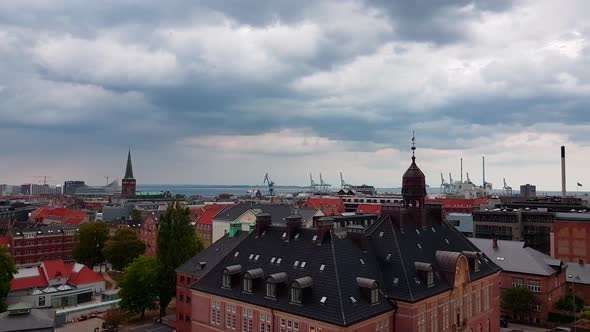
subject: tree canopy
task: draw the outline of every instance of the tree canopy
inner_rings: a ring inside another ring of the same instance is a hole
[[[532,307],[535,302],[536,298],[536,294],[528,288],[522,287],[517,287],[504,290],[502,294],[502,308],[507,311],[511,312],[515,315],[522,314],[526,313],[532,310]]]
[[[175,269],[197,254],[203,247],[203,243],[196,235],[190,219],[190,210],[175,202],[168,207],[166,212],[160,217],[157,244],[157,258],[160,265],[160,314],[163,316],[168,305],[176,291],[176,278]]]
[[[104,262],[103,249],[106,241],[109,235],[109,231],[105,222],[88,222],[80,225],[79,229],[78,238],[79,242],[73,253],[74,259],[79,263],[87,265],[91,268]]]
[[[584,299],[578,296],[574,296],[571,292],[569,294],[560,299],[557,303],[556,306],[558,310],[570,311],[573,312],[573,311],[578,312],[582,311],[584,308]]]
[[[120,282],[119,282],[121,301],[119,303],[122,309],[132,314],[140,314],[143,320],[146,310],[152,310],[157,308],[158,293],[159,289],[158,270],[159,270],[158,263],[155,257],[139,256],[130,263],[126,269]]]
[[[142,220],[143,216],[143,215],[142,211],[137,209],[133,209],[130,215],[130,219],[136,221],[138,221]]]
[[[136,232],[128,228],[122,228],[117,230],[115,234],[107,239],[104,245],[103,252],[104,257],[108,262],[112,264],[113,269],[121,271],[138,256],[144,254],[146,246],[143,241],[142,241],[137,237]]]
[[[8,254],[8,248],[4,246],[0,246],[0,313],[6,310],[5,298],[10,291],[10,283],[14,276],[17,272],[13,258]]]

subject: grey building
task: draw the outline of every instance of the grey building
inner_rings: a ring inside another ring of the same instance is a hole
[[[462,213],[449,213],[446,218],[448,223],[452,225],[464,235],[468,237],[472,237],[474,230],[474,223],[472,214]]]
[[[86,185],[84,181],[78,180],[70,180],[64,182],[63,190],[63,194],[66,195],[71,195],[75,193],[78,188],[85,187]]]
[[[3,313],[0,313],[0,332],[14,332],[19,331],[42,332],[51,332],[55,331],[55,327],[54,323],[55,313],[53,310],[45,309],[32,309],[30,305],[22,303],[18,303],[8,307],[7,311]]]
[[[551,212],[527,209],[523,210],[519,209],[498,209],[474,211],[473,215],[474,225],[474,238],[481,238],[505,240],[523,241],[529,246],[545,254],[550,254],[551,250],[550,245],[550,234],[553,228],[553,224],[555,220],[555,214]]]
[[[531,197],[535,197],[537,196],[536,191],[536,186],[531,184],[520,185],[520,197],[524,197],[526,198]]]

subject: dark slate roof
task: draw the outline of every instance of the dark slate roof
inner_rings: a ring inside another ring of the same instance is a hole
[[[54,319],[55,314],[53,310],[47,309],[31,309],[30,313],[26,314],[10,315],[8,312],[0,313],[0,332],[7,331],[35,331],[39,332],[43,331],[53,331]]]
[[[550,276],[560,271],[563,264],[561,260],[555,259],[532,248],[526,247],[524,242],[520,241],[497,240],[498,248],[493,248],[493,239],[468,238],[473,243],[505,271],[537,275]]]
[[[574,283],[590,285],[590,264],[583,264],[568,262],[567,265],[567,282],[574,282]]]
[[[453,288],[454,276],[447,276],[438,265],[436,257],[439,254],[456,257],[463,251],[479,251],[476,247],[452,226],[446,223],[425,228],[405,225],[403,232],[386,215],[365,231],[368,240],[365,246],[361,247],[362,241],[355,241],[349,236],[343,239],[331,234],[321,245],[312,239],[317,233],[316,229],[298,228],[298,236],[288,241],[283,237],[285,226],[269,226],[262,237],[257,237],[255,232],[248,234],[197,282],[192,289],[342,326],[347,326],[394,309],[388,299],[406,302],[416,302]],[[288,286],[295,280],[304,277],[311,277],[311,293],[305,294],[303,306],[289,303]],[[276,300],[265,298],[264,277],[282,272],[287,273],[287,282]],[[242,292],[241,276],[248,271],[259,268],[263,270],[264,278],[256,283],[252,294]],[[434,287],[428,287],[424,282],[416,283],[415,278],[417,274],[415,262],[430,264],[435,272]],[[240,281],[231,289],[222,289],[222,276],[226,266],[241,265]],[[372,306],[366,289],[359,287],[358,277],[375,280],[379,286],[380,302]],[[479,272],[471,272],[471,279],[476,280],[500,271],[499,267],[482,255]],[[229,237],[224,237],[215,243],[233,241]],[[320,302],[323,297],[327,297],[325,303]]]
[[[272,222],[273,225],[285,225],[285,217],[295,213],[295,209],[293,206],[286,204],[266,204],[243,202],[233,206],[229,206],[216,215],[213,219],[217,221],[233,221],[240,217],[244,213],[250,209],[254,210],[256,212],[262,212],[271,214]]]
[[[217,265],[222,258],[234,249],[234,247],[247,237],[248,233],[244,232],[240,232],[237,236],[231,237],[227,234],[223,237],[202,251],[185,263],[176,269],[176,273],[191,275],[195,278],[200,278],[208,272],[215,266]],[[203,270],[200,266],[201,261],[205,263],[205,267]]]
[[[134,178],[133,174],[131,157],[130,150],[130,148],[128,152],[128,157],[127,161],[125,174],[124,179],[132,179]]]

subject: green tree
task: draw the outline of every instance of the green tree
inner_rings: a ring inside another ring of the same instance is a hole
[[[569,294],[565,296],[558,301],[555,307],[559,310],[574,312],[579,312],[583,310],[584,308],[584,299],[578,296],[574,296],[571,292]]]
[[[8,254],[8,248],[4,246],[0,246],[0,312],[4,312],[6,309],[5,299],[8,294],[10,290],[10,283],[14,276],[17,272],[13,258]]]
[[[168,207],[166,212],[160,217],[159,228],[157,243],[157,257],[160,267],[160,291],[159,295],[160,303],[160,315],[164,316],[167,307],[175,293],[176,287],[176,278],[175,269],[197,254],[203,247],[203,243],[196,235],[190,219],[190,210],[174,202]]]
[[[532,307],[535,302],[536,298],[536,294],[532,291],[525,287],[517,287],[504,290],[502,294],[502,308],[505,310],[510,312],[515,315],[522,314],[526,313],[532,310]]]
[[[104,262],[103,249],[106,241],[109,235],[109,231],[105,222],[88,222],[80,225],[78,235],[77,235],[79,243],[74,250],[73,255],[75,260],[80,263],[87,265],[91,268]]]
[[[143,218],[143,213],[142,211],[137,209],[133,209],[130,215],[131,220],[138,221],[142,220]]]
[[[157,309],[157,304],[159,287],[158,274],[159,267],[155,257],[141,256],[131,262],[127,267],[119,284],[121,300],[119,303],[122,309],[132,314],[140,314],[143,320],[146,310],[150,310]]]
[[[144,254],[146,246],[137,236],[135,231],[127,228],[122,228],[117,230],[115,234],[108,239],[104,244],[103,253],[105,259],[112,264],[113,269],[121,271],[138,256]]]

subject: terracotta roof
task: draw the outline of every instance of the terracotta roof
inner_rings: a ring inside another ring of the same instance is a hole
[[[41,268],[43,268],[48,279],[54,279],[59,276],[65,278],[69,278],[73,264],[69,264],[65,265],[63,260],[52,260],[48,261],[44,261],[41,265]]]
[[[382,208],[382,206],[381,205],[371,204],[359,204],[357,208],[357,212],[368,214],[381,214]]]
[[[306,199],[302,206],[302,207],[319,209],[327,215],[338,215],[345,211],[345,207],[344,203],[341,198],[323,198],[311,197]]]
[[[89,217],[86,212],[73,210],[65,208],[59,207],[41,207],[34,211],[31,216],[31,219],[41,221],[47,218],[50,219],[59,219],[62,223],[73,224],[79,224]]]
[[[100,282],[104,280],[102,276],[97,273],[93,271],[87,266],[84,265],[78,272],[73,271],[67,283],[74,285],[79,285],[91,283]]]
[[[211,225],[214,217],[225,208],[229,206],[232,206],[234,204],[209,204],[209,205],[202,206],[200,215],[197,220],[197,224],[202,224]]]
[[[33,273],[21,273],[26,276],[19,279],[19,273],[12,279],[10,283],[12,291],[16,290],[33,288],[37,287],[39,288],[48,286],[48,283],[45,277],[42,269],[38,266],[37,271],[31,271],[34,269],[25,269],[27,270],[32,270],[26,272],[35,272]]]

